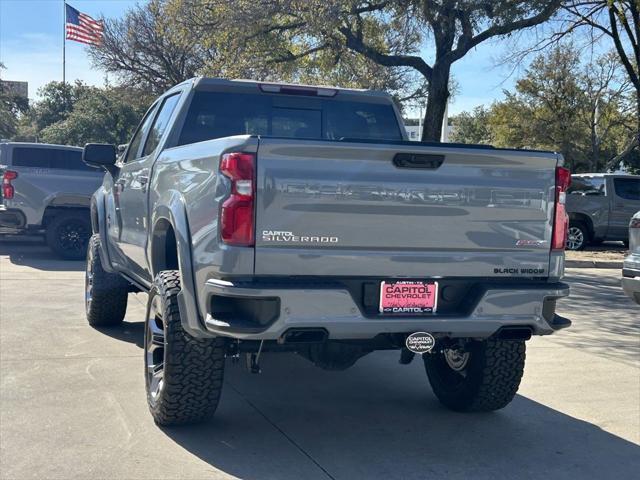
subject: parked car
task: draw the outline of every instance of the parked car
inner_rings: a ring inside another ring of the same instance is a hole
[[[640,210],[632,218],[629,224],[629,254],[625,259],[623,263],[622,277],[622,285],[626,294],[637,303],[640,304]]]
[[[573,174],[567,197],[567,210],[570,221],[567,248],[571,250],[580,250],[590,244],[598,244],[606,240],[621,241],[628,245],[628,226],[630,218],[640,209],[640,176],[619,174],[593,174]]]
[[[0,198],[0,233],[9,234],[43,234],[52,250],[62,257],[68,259],[83,259],[86,255],[86,250],[91,231],[89,208],[91,196],[100,185],[104,176],[102,169],[91,167],[82,162],[82,148],[58,145],[6,142],[0,144],[0,164],[2,164],[2,194]]]
[[[468,145],[409,142],[391,96],[378,92],[199,78],[182,83],[162,95],[148,111],[120,160],[113,145],[86,145],[83,160],[109,172],[91,201],[93,234],[88,251],[85,289],[87,320],[93,326],[118,326],[126,313],[127,293],[135,288],[148,293],[144,349],[147,402],[157,424],[166,425],[200,420],[215,412],[223,384],[225,357],[245,354],[251,371],[260,372],[259,356],[266,351],[295,351],[321,368],[342,371],[373,350],[398,349],[404,365],[420,354],[435,394],[445,406],[458,411],[489,411],[504,407],[515,397],[524,369],[526,339],[568,327],[571,322],[555,313],[556,300],[569,295],[569,287],[562,282],[567,225],[564,200],[570,177],[559,154]]]

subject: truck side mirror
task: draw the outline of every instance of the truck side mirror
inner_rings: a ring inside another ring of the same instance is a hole
[[[117,146],[117,156],[119,157],[123,155],[124,155],[129,144],[127,143],[125,144],[121,144]]]
[[[109,144],[103,144],[91,143],[85,145],[83,152],[82,160],[90,166],[103,168],[111,173],[115,172],[116,154],[116,149],[115,145]]]

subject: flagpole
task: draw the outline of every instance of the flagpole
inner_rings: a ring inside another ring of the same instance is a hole
[[[66,84],[66,2],[67,1],[63,0],[63,85]]]

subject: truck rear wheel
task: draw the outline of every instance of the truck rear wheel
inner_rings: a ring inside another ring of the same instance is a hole
[[[222,390],[225,361],[225,344],[223,338],[207,339],[196,338],[183,331],[177,297],[181,289],[179,271],[168,270],[158,273],[148,299],[144,346],[145,360],[145,374],[148,405],[155,422],[159,425],[166,426],[197,422],[212,416],[217,407]]]
[[[589,241],[589,231],[585,224],[581,222],[571,222],[569,227],[567,241],[566,245],[567,249],[575,251],[584,249]]]
[[[87,253],[88,244],[92,229],[88,212],[75,211],[58,213],[48,224],[46,228],[46,240],[48,245],[56,254],[65,259],[70,260],[80,260],[84,258]]]
[[[87,261],[85,279],[85,296],[86,316],[89,324],[94,327],[111,326],[119,325],[123,321],[126,311],[129,287],[128,282],[118,274],[105,272],[100,261],[100,236],[96,234],[91,237],[87,251]]]
[[[448,349],[433,353],[423,355],[426,371],[434,393],[441,403],[451,410],[465,412],[483,412],[501,409],[510,403],[516,394],[523,374],[525,361],[525,341],[506,341],[489,339],[484,341],[470,341],[464,350]]]

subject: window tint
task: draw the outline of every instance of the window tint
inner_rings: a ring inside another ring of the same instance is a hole
[[[585,195],[605,195],[605,186],[604,177],[592,177],[572,176],[571,180],[571,184],[568,190],[568,194]]]
[[[180,94],[174,94],[164,100],[162,105],[147,138],[142,156],[146,156],[152,153],[159,143],[169,123],[169,121],[180,97]]]
[[[320,110],[291,109],[289,108],[273,108],[272,113],[272,136],[296,138],[321,138],[321,130],[322,116]]]
[[[196,92],[193,99],[179,139],[181,145],[234,135],[246,134],[298,138],[334,139],[347,138],[401,140],[402,138],[393,107],[388,104],[377,104],[312,97],[299,97],[280,95],[211,92]]]
[[[325,138],[334,139],[346,138],[361,139],[379,139],[398,140],[402,139],[393,109],[390,105],[335,101],[326,103],[327,123],[327,129]]]
[[[97,169],[89,166],[82,162],[82,151],[53,148],[17,147],[13,149],[13,159],[12,164],[15,166],[38,168],[61,169],[87,171],[96,171]]]
[[[628,178],[614,178],[614,187],[616,195],[622,198],[632,200],[640,200],[640,179]]]
[[[142,141],[146,135],[150,127],[157,110],[157,104],[149,110],[139,126],[130,143],[126,155],[125,162],[127,162],[141,157],[141,151]]]

